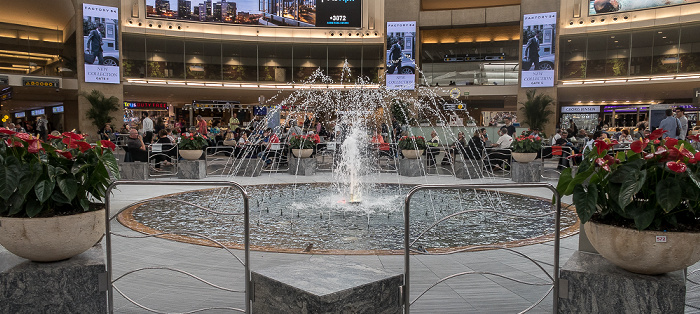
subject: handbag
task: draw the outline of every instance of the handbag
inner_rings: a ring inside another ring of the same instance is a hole
[[[85,63],[92,64],[94,63],[96,56],[91,54],[87,51],[85,51],[84,54]]]

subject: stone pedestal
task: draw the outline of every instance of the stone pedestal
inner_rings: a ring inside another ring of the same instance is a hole
[[[518,162],[513,162],[511,165],[512,168],[511,171],[512,180],[519,183],[530,182],[540,182],[541,176],[541,163],[539,162],[522,163]]]
[[[99,244],[83,253],[65,261],[46,263],[40,263],[32,262],[14,255],[0,248],[0,313],[107,313],[107,295],[106,290],[101,290],[99,277],[103,275],[106,280],[105,254]],[[105,279],[103,288],[107,288]]]
[[[241,159],[237,159],[234,164],[235,176],[255,177],[261,175],[263,166],[264,166],[264,161],[259,159],[251,158],[243,158]]]
[[[148,178],[149,171],[148,167],[148,163],[144,162],[122,162],[124,163],[119,163],[121,179],[126,180],[147,180]]]
[[[206,161],[202,160],[192,160],[194,161],[186,160],[182,160],[178,162],[178,179],[203,179],[207,177],[206,168]]]
[[[482,160],[478,160],[462,159],[456,159],[454,164],[455,176],[462,179],[475,179],[482,178],[484,170],[485,165]]]
[[[422,158],[412,159],[403,158],[398,160],[398,171],[399,175],[404,176],[411,177],[426,176],[426,167]]]
[[[615,266],[597,254],[576,251],[563,267],[560,273],[561,283],[559,304],[559,313],[684,313],[686,289],[684,272],[680,271],[654,276],[644,275],[631,273]]]
[[[316,158],[300,158],[291,157],[289,160],[289,166],[288,173],[292,175],[302,175],[306,176],[315,175],[317,167],[317,162]]]
[[[254,285],[252,308],[253,313],[378,313],[385,314],[402,312],[399,288],[403,283],[403,275],[399,273],[389,273],[358,264],[350,263],[343,263],[320,258],[316,260],[308,261],[252,272],[251,279]]]

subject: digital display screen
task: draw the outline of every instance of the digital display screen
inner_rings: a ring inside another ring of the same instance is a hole
[[[659,7],[672,6],[677,5],[688,4],[697,1],[691,0],[665,0],[661,1],[637,0],[589,0],[589,15],[593,15],[609,13],[614,13],[628,11],[648,9]]]
[[[550,87],[554,86],[554,82],[555,48],[556,28],[557,12],[547,12],[549,13],[529,14],[524,15],[522,35],[523,40],[522,57],[521,87]]]
[[[43,109],[35,109],[37,110],[32,110],[31,113],[32,116],[38,116],[44,114],[45,114],[45,110]]]
[[[64,111],[64,106],[57,106],[52,108],[52,111],[54,114],[59,113],[63,113]]]
[[[415,84],[416,62],[415,63],[416,21],[408,21],[406,22],[387,22],[387,40],[386,63],[387,68],[386,75],[386,83],[387,89],[394,90],[415,90]]]
[[[118,8],[83,3],[83,37],[85,73],[85,82],[119,84],[120,82],[120,67],[118,35],[119,33]]]
[[[18,112],[14,114],[15,118],[21,118],[25,117],[25,113],[23,112]]]
[[[255,106],[254,109],[254,115],[261,116],[267,115],[267,107],[261,106]]]
[[[362,0],[235,0],[203,0],[199,1],[167,0],[146,0],[146,11],[148,17],[200,22],[273,26],[314,27],[348,27],[357,28],[361,27],[362,15]]]

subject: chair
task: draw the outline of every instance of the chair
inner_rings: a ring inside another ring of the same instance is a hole
[[[139,149],[132,151],[127,147],[129,146],[122,146],[125,151],[124,160],[124,162],[148,162],[148,153],[147,151],[143,151]]]
[[[178,171],[178,149],[177,144],[171,144],[155,143],[148,146],[148,159],[149,163],[153,163],[153,167],[151,172],[151,176],[159,176],[176,175]],[[169,171],[164,171],[162,166],[167,165],[171,167]]]
[[[318,150],[317,156],[320,160],[318,166],[318,170],[324,170],[328,171],[332,170],[335,164],[335,160],[337,149],[337,142],[326,142],[324,147]]]
[[[267,158],[272,160],[271,167],[265,171],[286,171],[286,169],[283,169],[283,166],[288,166],[288,147],[286,144],[276,143],[272,143],[267,153]]]

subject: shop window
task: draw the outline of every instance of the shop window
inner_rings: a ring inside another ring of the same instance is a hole
[[[678,68],[680,61],[678,53],[679,51],[680,28],[669,28],[667,29],[659,29],[653,31],[654,40],[653,53],[652,74],[674,74],[678,72]]]
[[[560,69],[559,71],[561,79],[582,79],[586,77],[586,53],[587,37],[582,36],[562,38],[560,40],[561,51],[560,56]]]
[[[630,37],[631,37],[629,33],[614,33],[610,34],[606,34],[607,47],[606,54],[606,62],[605,71],[606,77],[625,76],[629,76]]]
[[[439,44],[423,44],[421,52],[421,66],[423,72],[422,81],[427,84],[434,86],[462,85],[518,85],[518,41],[510,40],[508,41],[492,41],[482,42]]]
[[[205,41],[189,41],[185,43],[186,79],[203,80],[222,80],[221,63],[221,45],[219,42]]]
[[[222,64],[223,72],[223,79],[226,81],[257,81],[257,44],[230,42],[226,42],[222,44],[222,56],[223,60]]]
[[[327,75],[327,45],[312,45],[294,45],[293,49],[294,57],[293,64],[294,66],[292,75],[294,82],[301,82],[309,79],[309,78],[317,69],[321,69]]]
[[[151,36],[146,39],[147,60],[146,67],[146,76],[150,78],[173,78],[184,79],[184,65],[183,61],[184,43],[181,39],[176,38],[160,37]]]
[[[383,45],[375,45],[373,46],[363,46],[362,54],[363,58],[362,72],[362,76],[368,79],[373,83],[380,83],[380,68],[383,68],[383,59],[384,61],[383,52],[384,48]]]
[[[587,45],[588,49],[587,53],[586,78],[595,78],[606,77],[607,53],[607,35],[598,35],[594,36],[589,36]]]
[[[630,66],[630,76],[646,75],[651,74],[651,69],[652,63],[654,31],[640,31],[632,33],[632,46]]]
[[[145,77],[146,71],[146,37],[143,35],[124,33],[122,41],[123,50],[122,54],[123,54],[122,68],[124,77],[137,78],[141,78]]]
[[[292,60],[293,48],[292,44],[258,43],[259,69],[259,81],[266,81],[279,82],[281,83],[291,81],[292,73]]]
[[[700,35],[700,25],[694,25],[690,26],[685,26],[681,27],[680,40],[680,46],[679,57],[680,61],[679,66],[679,72],[700,72]]]

